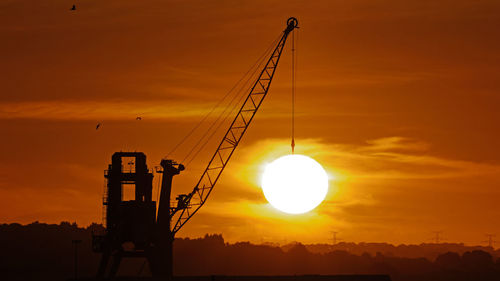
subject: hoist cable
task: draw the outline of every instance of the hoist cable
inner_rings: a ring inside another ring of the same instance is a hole
[[[252,70],[257,64],[265,55],[267,53],[267,49],[266,51],[247,71],[233,86],[217,103],[187,134],[183,137],[165,157],[166,158],[167,158],[179,148],[204,122],[222,103],[234,90],[244,79]],[[274,39],[271,45],[271,46],[276,43],[275,42],[279,39]]]
[[[192,129],[174,146],[174,148],[164,157],[167,158],[179,148],[200,126],[220,105],[230,94],[247,74],[249,71],[246,72],[238,81],[218,102]]]
[[[208,138],[203,145],[202,145],[188,162],[189,163],[194,160],[201,150],[201,149],[205,147],[209,140],[210,140],[221,125],[227,118],[227,114],[221,122],[211,134],[210,132],[224,115],[231,106],[236,98],[240,95],[242,91],[253,77],[259,68],[262,64],[267,54],[271,51],[273,47],[280,38],[281,36],[274,40],[266,50],[257,60],[252,66],[238,82],[232,89],[233,90],[244,78],[248,76],[247,80],[243,84],[230,101],[227,107],[221,112],[217,118],[209,127],[202,136],[191,149],[181,162],[184,163],[208,135]],[[238,101],[229,112],[230,114],[238,104]],[[249,75],[247,74],[253,70],[252,74]]]
[[[269,51],[268,51],[272,46],[275,42],[272,43],[270,47],[255,63],[250,69],[250,70],[254,69],[252,73],[241,87],[236,93],[231,100],[228,105],[221,113],[205,132],[201,138],[195,144],[184,158],[181,163],[185,163],[185,162],[206,137],[208,136],[208,138],[203,145],[202,145],[188,162],[191,163],[193,160],[205,146],[215,133],[220,126],[220,123],[215,130],[211,134],[210,132],[219,121],[224,115],[233,103],[234,101],[252,78],[262,63],[264,58]],[[225,117],[221,123],[225,121],[227,117]],[[236,107],[237,103],[236,104],[232,107]],[[229,111],[232,112],[233,110]]]
[[[234,95],[229,104],[217,118],[210,125],[201,138],[200,137],[194,146],[193,146],[189,152],[184,158],[181,163],[185,163],[185,165],[187,165],[197,156],[199,152],[204,146],[204,145],[201,146],[193,156],[190,161],[186,162],[185,162],[208,135],[209,136],[207,140],[207,141],[213,136],[213,132],[217,131],[217,129],[213,130],[212,130],[216,125],[222,117],[227,111],[230,107],[229,107],[234,101],[238,95],[241,91],[242,90],[238,91],[236,95]],[[213,131],[212,133],[209,132]]]
[[[239,100],[235,103],[231,110],[226,115],[223,120],[219,123],[215,130],[213,130],[209,137],[205,142],[198,150],[193,158],[190,159],[187,163],[188,166],[194,159],[208,143],[213,137],[215,134],[224,123],[227,119],[230,116],[235,112],[237,111],[240,106],[241,103],[246,96],[247,98],[246,92],[243,92],[243,95],[241,95]],[[254,71],[251,76],[250,75],[244,85],[249,85],[247,90],[251,90],[251,84],[250,86],[249,82],[253,81],[251,80],[257,72],[257,71],[264,62],[264,60],[262,60]],[[263,57],[267,55],[265,54],[272,52],[271,47],[275,44],[271,45],[263,56]],[[244,89],[246,88],[244,86],[238,91],[240,92]]]
[[[296,52],[295,43],[295,31],[296,30],[292,31],[292,46],[291,44],[292,51],[292,55],[291,53],[292,59],[292,94],[291,101],[292,105],[291,124],[291,146],[292,154],[294,154],[295,146],[295,77],[296,73],[295,64],[295,50]]]
[[[196,152],[190,160],[185,165],[189,165],[214,136],[221,126],[227,119],[238,107],[241,102],[246,95],[246,92],[243,92],[243,89],[246,89],[246,86],[249,85],[249,82],[252,81],[255,74],[265,60],[262,59],[258,64],[251,75],[247,79],[243,85],[238,91],[236,95],[233,98],[228,106],[218,118],[211,125],[209,129],[216,125],[224,113],[225,115],[222,120],[213,131],[209,135],[209,130],[206,131],[205,134],[199,141],[192,149],[193,151],[195,147],[197,147],[200,142],[208,136],[208,137],[200,148]],[[234,101],[238,95],[240,96],[239,100],[231,107],[230,106]],[[262,58],[264,58],[270,50],[270,48],[263,54]],[[230,107],[231,110],[227,112]]]
[[[209,137],[206,140],[203,144],[197,151],[192,158],[188,161],[187,165],[189,165],[196,157],[201,151],[208,143],[213,137],[215,134],[225,122],[229,116],[231,116],[239,107],[239,105],[243,100],[246,96],[246,92],[243,92],[244,94],[240,96],[240,98],[233,106],[231,110],[227,113],[223,119],[218,125],[215,130],[213,130]],[[249,78],[247,82],[251,80]]]

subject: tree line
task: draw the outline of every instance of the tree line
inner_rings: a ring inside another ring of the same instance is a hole
[[[388,274],[393,281],[434,280],[500,280],[500,259],[497,251],[488,248],[480,249],[453,244],[433,245],[428,244],[396,246],[388,244],[360,243],[347,243],[335,245],[323,245],[320,251],[318,245],[304,245],[296,242],[283,247],[272,245],[258,245],[247,242],[226,243],[220,234],[206,235],[200,239],[180,238],[174,241],[174,270],[176,275],[299,275],[370,274]],[[93,231],[103,231],[102,226],[97,224],[82,228],[73,223],[47,224],[36,222],[28,225],[12,224],[0,224],[0,280],[65,280],[73,276],[74,262],[74,245],[70,242],[77,239],[82,241],[79,245],[79,275],[88,277],[95,275],[100,256],[91,251],[91,235]],[[149,272],[142,259],[124,259],[118,275],[131,276],[148,276]],[[407,249],[414,249],[417,253],[421,252],[434,254],[434,259],[409,253]],[[393,249],[390,251],[373,252],[378,249]],[[437,249],[442,252],[438,253],[427,249]],[[403,252],[405,256],[398,256],[398,252]]]

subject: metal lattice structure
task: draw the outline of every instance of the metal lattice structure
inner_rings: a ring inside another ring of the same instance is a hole
[[[105,175],[107,182],[103,200],[103,204],[106,208],[106,230],[104,234],[93,234],[93,250],[102,253],[101,260],[97,274],[97,279],[112,278],[117,274],[122,258],[145,258],[148,262],[151,273],[155,279],[173,281],[173,245],[175,235],[186,223],[205,203],[262,103],[268,92],[288,36],[290,32],[297,28],[297,19],[290,18],[284,31],[252,86],[242,105],[209,162],[201,177],[192,192],[178,195],[175,202],[171,202],[172,181],[174,176],[184,170],[184,166],[169,159],[163,159],[157,172],[162,174],[159,204],[152,199],[152,187],[153,173],[147,169],[145,153],[136,152],[118,152],[112,155],[112,163]],[[135,197],[125,200],[123,198],[124,186],[134,184]],[[135,168],[130,170],[123,170],[123,162],[128,158],[133,158]],[[133,248],[123,246],[127,243],[133,243]]]
[[[289,33],[297,27],[298,21],[293,17],[287,20],[287,27],[264,67],[257,78],[244,102],[209,162],[200,179],[191,193],[183,195],[180,195],[176,198],[178,203],[176,207],[171,208],[172,233],[179,231],[182,227],[203,205],[212,191],[247,129],[261,105],[268,92]]]

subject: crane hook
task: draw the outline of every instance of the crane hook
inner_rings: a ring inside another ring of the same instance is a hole
[[[285,31],[287,33],[291,32],[293,29],[298,28],[298,20],[294,17],[290,17],[287,21],[287,27]]]
[[[294,27],[292,28],[297,28],[298,26],[298,20],[294,17],[290,17],[287,21],[287,25],[290,26]]]

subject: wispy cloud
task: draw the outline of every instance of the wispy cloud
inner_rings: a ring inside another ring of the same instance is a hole
[[[40,102],[13,102],[0,104],[0,119],[16,119],[69,120],[107,120],[132,119],[139,115],[153,119],[175,119],[189,117],[197,117],[206,114],[213,105],[204,103],[182,102],[175,101],[167,102],[134,102],[112,101],[44,101]]]

